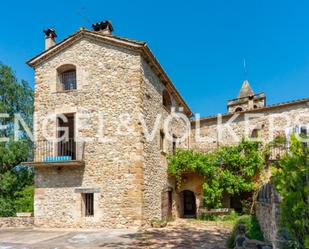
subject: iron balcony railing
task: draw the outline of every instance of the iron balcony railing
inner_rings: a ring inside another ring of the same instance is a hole
[[[53,162],[70,161],[75,160],[79,161],[83,161],[84,157],[84,149],[85,143],[83,142],[78,142],[74,140],[76,139],[69,139],[61,141],[58,142],[46,140],[41,140],[36,142],[35,145],[35,152],[34,161],[37,162]]]
[[[282,159],[285,154],[289,152],[289,148],[287,144],[282,144],[284,145],[272,145],[269,147],[269,151],[268,160],[273,161],[279,160]]]

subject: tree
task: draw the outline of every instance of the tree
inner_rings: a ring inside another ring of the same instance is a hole
[[[9,142],[4,141],[0,142],[0,174],[12,169],[21,162],[26,160],[32,153],[32,143],[24,131],[21,131],[18,136],[19,140],[17,141],[14,140],[14,115],[19,114],[24,120],[28,127],[32,128],[33,118],[33,92],[32,90],[26,81],[18,81],[14,73],[11,68],[1,63],[0,64],[0,113],[9,116],[5,117],[1,117],[0,122],[1,126],[7,126],[7,129],[0,129],[0,138],[8,137]]]
[[[0,113],[2,114],[0,118],[0,126],[6,126],[6,129],[0,129],[0,212],[0,216],[10,216],[15,215],[16,211],[31,211],[33,204],[33,173],[33,169],[19,166],[20,163],[29,159],[32,154],[32,142],[25,131],[21,130],[18,134],[18,140],[14,140],[14,115],[19,114],[31,130],[32,126],[33,118],[33,92],[26,81],[19,81],[10,67],[0,63]],[[4,140],[6,137],[8,141]]]
[[[26,167],[18,167],[14,169],[6,172],[0,175],[0,216],[14,216],[18,212],[33,212],[33,195],[34,191],[33,186],[33,169]]]
[[[295,135],[291,139],[291,146],[290,151],[279,163],[279,167],[273,168],[273,181],[277,190],[282,198],[282,201],[280,205],[281,215],[281,223],[282,227],[287,229],[292,238],[298,246],[297,248],[304,248],[309,249],[309,183],[308,178],[309,174],[308,157],[308,149],[299,141]]]
[[[33,113],[33,91],[29,85],[26,81],[18,81],[14,73],[10,67],[0,63],[0,113],[4,113],[9,114],[9,117],[2,120],[2,124],[10,126],[5,130],[1,130],[1,135],[11,136],[13,131],[13,125],[14,114],[19,113],[26,122],[28,126],[32,127]]]

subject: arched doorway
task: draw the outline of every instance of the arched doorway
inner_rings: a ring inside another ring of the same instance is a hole
[[[188,190],[184,190],[182,193],[183,199],[183,217],[186,218],[195,218],[196,216],[196,200],[194,192]]]

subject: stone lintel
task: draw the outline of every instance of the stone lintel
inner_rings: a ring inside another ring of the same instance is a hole
[[[101,192],[100,188],[77,188],[73,191],[76,193],[99,193]]]

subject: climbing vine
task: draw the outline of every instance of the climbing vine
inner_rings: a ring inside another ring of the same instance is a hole
[[[264,160],[262,154],[259,149],[260,145],[258,142],[251,141],[247,141],[243,139],[239,145],[222,147],[216,151],[211,153],[205,153],[189,150],[177,150],[175,154],[169,157],[169,161],[168,174],[176,176],[177,186],[180,187],[182,183],[182,177],[184,173],[195,172],[204,178],[203,189],[203,193],[205,205],[210,208],[218,208],[222,207],[222,197],[224,192],[232,195],[241,193],[242,192],[250,192],[256,190],[258,187],[258,180],[264,164]]]

